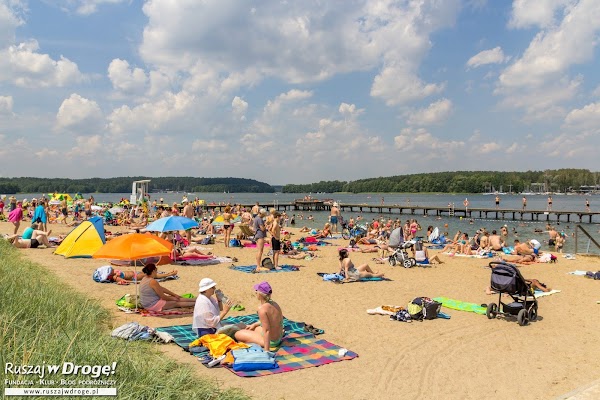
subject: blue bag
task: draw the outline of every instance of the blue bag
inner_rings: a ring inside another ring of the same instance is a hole
[[[279,367],[273,356],[258,346],[253,345],[249,348],[232,350],[232,354],[234,358],[234,362],[232,367],[234,371],[249,371],[273,369]]]

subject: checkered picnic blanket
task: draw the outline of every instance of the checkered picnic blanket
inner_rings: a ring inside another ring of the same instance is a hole
[[[186,351],[189,351],[189,344],[197,339],[197,335],[192,329],[192,324],[187,324],[185,325],[181,325],[155,328],[158,331],[167,332],[173,336],[175,343],[181,347]],[[250,315],[229,317],[222,320],[222,325],[242,323],[249,325],[258,321],[258,314],[252,314]],[[283,323],[287,335],[294,333],[305,333],[304,328],[304,323],[302,322],[291,321],[284,317]]]
[[[257,377],[303,369],[351,359],[358,357],[357,353],[351,351],[347,351],[344,356],[340,356],[339,351],[341,347],[325,340],[319,339],[310,334],[299,334],[295,333],[285,337],[281,346],[276,354],[276,359],[278,367],[274,369],[250,371],[235,371],[230,367],[226,368],[238,376],[243,377]]]
[[[280,265],[281,269],[279,270],[273,269],[266,271],[261,271],[258,273],[265,273],[286,272],[299,271],[299,267],[291,265]],[[250,266],[231,266],[228,268],[238,271],[248,273],[254,273],[256,266],[252,265]]]

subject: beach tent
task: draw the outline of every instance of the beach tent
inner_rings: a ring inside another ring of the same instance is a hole
[[[62,255],[66,258],[75,257],[90,257],[106,243],[103,220],[101,217],[95,216],[86,221],[82,222],[81,224],[68,234],[54,253]]]

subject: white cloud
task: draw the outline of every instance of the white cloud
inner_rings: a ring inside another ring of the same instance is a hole
[[[291,83],[317,82],[342,73],[368,70],[381,66],[381,73],[374,79],[371,95],[382,98],[389,105],[402,104],[440,92],[444,87],[444,83],[426,83],[418,75],[418,66],[431,47],[429,35],[438,30],[453,24],[460,5],[458,0],[393,2],[384,1],[346,2],[342,8],[336,3],[325,3],[315,0],[293,3],[274,1],[260,3],[261,7],[251,8],[242,6],[234,0],[183,3],[157,0],[145,3],[143,9],[149,20],[139,52],[147,64],[160,66],[164,70],[179,71],[188,77],[183,88],[193,93],[204,92],[218,92],[215,82],[223,82],[224,87],[236,89],[243,85],[251,85],[270,76]]]
[[[16,28],[22,25],[23,21],[18,14],[22,9],[22,5],[17,1],[12,1],[8,2],[2,1],[0,4],[0,50],[14,43],[15,37],[15,32]]]
[[[148,78],[142,68],[131,68],[127,61],[119,59],[113,59],[109,65],[108,70],[108,76],[112,84],[114,89],[126,93],[140,94],[144,91],[148,82]]]
[[[116,4],[131,0],[53,0],[56,6],[60,7],[60,8],[69,13],[73,12],[80,15],[84,16],[88,16],[97,12],[99,7],[105,4]]]
[[[585,106],[581,109],[575,109],[568,113],[568,114],[565,118],[565,124],[570,128],[575,128],[578,130],[587,130],[592,129],[600,133],[600,103],[596,103],[592,103]]]
[[[504,70],[500,77],[500,84],[504,87],[538,87],[550,80],[555,79],[567,70],[570,66],[583,63],[593,58],[594,50],[598,42],[596,36],[600,28],[600,9],[596,0],[582,0],[568,9],[559,25],[550,27],[538,33],[532,41],[522,57]]]
[[[534,26],[544,28],[554,23],[555,19],[555,15],[558,9],[574,4],[577,0],[514,0],[512,8],[511,18],[509,22],[509,27],[518,28],[528,28]]]
[[[126,105],[124,105],[114,110],[108,117],[110,133],[117,135],[152,132],[156,132],[163,128],[168,122],[175,121],[186,116],[190,117],[190,122],[195,109],[195,96],[185,92],[180,92],[176,94],[170,93],[164,94],[162,99],[152,102],[146,102],[132,108]]]
[[[445,141],[434,136],[424,128],[403,128],[399,135],[394,137],[394,144],[395,148],[404,153],[408,154],[412,157],[425,157],[429,159],[442,156],[446,157],[451,156],[458,149],[464,149],[465,145],[465,141]],[[436,151],[433,150],[443,150],[442,154]]]
[[[410,125],[427,125],[438,124],[445,120],[452,112],[453,106],[452,102],[445,98],[432,103],[426,108],[410,112],[408,115],[407,122]]]
[[[81,82],[84,78],[75,63],[66,58],[61,56],[60,60],[53,60],[49,55],[38,53],[39,45],[36,40],[31,40],[15,46],[10,46],[4,50],[0,50],[0,82],[9,82],[21,87],[36,88],[59,86],[65,86]]]
[[[233,100],[231,105],[232,107],[232,112],[236,119],[242,120],[242,121],[246,119],[246,118],[245,114],[248,108],[248,103],[236,95]]]
[[[13,100],[12,96],[0,96],[0,115],[3,114],[10,114],[12,113],[13,105]]]
[[[103,115],[101,109],[95,101],[84,98],[79,95],[74,93],[69,98],[64,100],[61,105],[56,116],[56,130],[64,129],[75,130],[80,133],[89,134],[93,134],[101,127]]]
[[[466,65],[470,67],[476,68],[483,65],[492,64],[497,64],[507,62],[509,59],[509,57],[505,56],[502,49],[499,46],[492,49],[482,51],[477,54],[469,59]]]

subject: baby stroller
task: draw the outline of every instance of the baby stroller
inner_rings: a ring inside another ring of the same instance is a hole
[[[392,266],[399,264],[406,268],[411,268],[417,264],[415,258],[408,256],[407,250],[416,244],[416,240],[412,238],[412,240],[404,242],[394,249],[388,258],[388,263]]]
[[[494,303],[487,304],[486,316],[490,319],[496,318],[498,314],[505,316],[517,316],[517,320],[520,326],[526,325],[531,321],[536,321],[538,313],[538,304],[534,294],[534,290],[529,282],[524,279],[519,270],[515,265],[503,262],[498,262],[494,261],[489,263],[489,267],[492,269],[491,280],[491,290],[498,292],[498,304]],[[513,302],[507,304],[502,302],[502,294],[507,293],[512,298]]]

